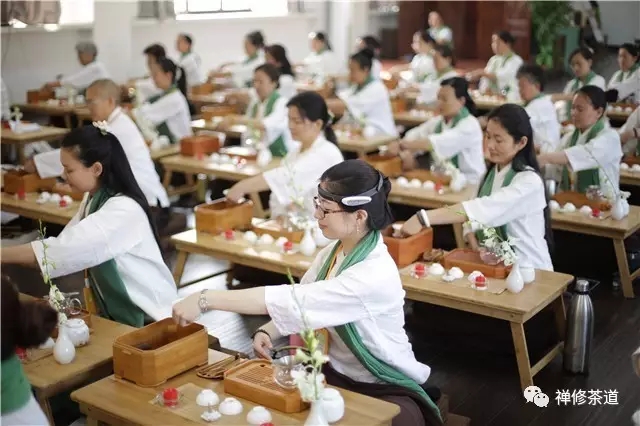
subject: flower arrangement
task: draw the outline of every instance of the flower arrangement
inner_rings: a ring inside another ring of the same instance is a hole
[[[64,307],[66,300],[64,295],[53,282],[50,275],[49,268],[51,267],[55,269],[55,263],[50,260],[47,256],[47,252],[48,246],[45,241],[46,227],[43,226],[42,221],[39,220],[39,239],[43,246],[43,257],[42,262],[43,272],[42,276],[45,284],[49,285],[49,290],[48,299],[49,303],[58,313],[59,324],[64,323],[67,319],[66,315],[64,312]]]
[[[296,304],[301,313],[304,329],[300,334],[304,344],[304,349],[296,349],[295,359],[303,364],[305,368],[293,371],[291,374],[300,392],[302,399],[309,402],[319,400],[322,396],[324,388],[324,375],[321,373],[322,365],[329,361],[328,356],[324,355],[320,347],[320,342],[315,331],[308,325],[308,321],[304,312],[302,304],[297,295],[295,290],[296,284],[288,268],[287,275],[292,287],[293,298]]]
[[[485,236],[483,246],[490,251],[503,262],[505,266],[509,266],[515,264],[518,259],[513,247],[517,239],[510,236],[504,241],[497,232],[495,228],[491,227],[482,227],[481,229]]]

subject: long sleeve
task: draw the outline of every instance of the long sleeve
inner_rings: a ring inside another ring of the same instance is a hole
[[[181,109],[181,105],[179,103],[179,98],[175,96],[166,95],[152,104],[146,103],[140,107],[140,112],[150,121],[156,126],[166,121],[177,113]]]
[[[609,128],[605,130],[586,144],[577,144],[573,147],[567,148],[564,151],[568,158],[570,166],[574,172],[596,168],[599,168],[611,163],[618,162],[622,156],[620,139],[618,133],[614,130]]]
[[[412,141],[421,140],[429,138],[434,131],[437,125],[441,119],[440,117],[434,117],[414,128],[408,131],[405,135],[403,139],[407,141]]]
[[[60,149],[56,149],[51,151],[36,154],[33,158],[39,176],[44,179],[47,178],[58,177],[62,175],[63,171],[63,167],[60,160]]]
[[[473,199],[462,203],[467,216],[471,222],[473,230],[481,226],[490,227],[498,227],[538,210],[546,205],[544,194],[544,186],[541,178],[535,172],[526,171],[517,173],[510,185],[493,191],[491,195]]]
[[[271,114],[265,116],[262,120],[266,133],[266,137],[269,143],[270,144],[285,132],[288,128],[288,114],[286,105],[287,99],[279,96],[274,105]]]
[[[94,62],[85,66],[76,72],[67,76],[64,76],[60,81],[62,85],[70,85],[79,90],[85,89],[95,81],[101,79],[109,78],[108,72],[102,63]]]
[[[47,259],[56,266],[50,268],[49,272],[52,278],[68,275],[100,264],[128,251],[142,240],[142,227],[148,226],[146,217],[138,204],[128,197],[118,196],[110,199],[96,212],[81,220],[72,226],[67,226],[59,236],[45,239]],[[40,268],[44,271],[43,263],[44,250],[42,241],[36,241],[31,243]]]
[[[453,128],[444,128],[442,132],[437,134],[433,134],[429,136],[433,151],[437,158],[449,159],[465,150],[472,148],[474,145],[481,146],[482,142],[482,131],[478,122],[469,120],[465,120],[457,126]]]
[[[505,65],[497,69],[495,73],[497,80],[498,87],[502,90],[509,86],[513,85],[516,79],[517,72],[523,63],[522,57],[515,55],[507,60]]]
[[[187,85],[190,87],[196,86],[202,84],[206,81],[206,77],[201,69],[201,62],[200,57],[194,53],[190,53],[180,60],[180,65],[183,69],[186,75],[187,81]]]

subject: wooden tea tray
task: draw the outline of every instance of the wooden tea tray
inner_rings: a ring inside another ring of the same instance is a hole
[[[449,185],[451,181],[451,176],[436,175],[429,170],[419,169],[407,171],[402,174],[402,175],[409,180],[416,179],[420,180],[423,183],[427,181],[432,181],[435,183],[440,183],[443,185]]]
[[[481,293],[489,293],[493,295],[500,295],[506,291],[506,282],[502,279],[487,279],[487,290],[477,290]],[[468,274],[462,278],[449,282],[444,281],[441,277],[426,275],[423,279],[427,279],[430,281],[437,281],[445,285],[450,285],[463,288],[474,288],[473,284],[468,279]],[[415,265],[411,265],[404,268],[400,269],[401,276],[408,276],[413,277],[412,272]],[[425,263],[427,272],[430,265],[430,263]]]
[[[304,231],[290,231],[284,230],[281,224],[276,219],[272,219],[258,222],[253,220],[252,227],[253,231],[259,236],[265,234],[269,234],[275,239],[282,237],[284,237],[288,240],[294,243],[300,243],[304,235]]]
[[[53,354],[53,347],[49,348],[43,349],[35,348],[37,349],[31,349],[27,350],[27,357],[21,361],[23,365],[26,365],[42,359],[47,357]]]
[[[402,174],[402,161],[399,156],[395,156],[380,154],[371,154],[366,157],[365,161],[384,175],[391,178],[396,177]]]
[[[257,151],[252,148],[237,146],[232,146],[228,147],[223,147],[219,149],[219,154],[223,155],[224,154],[228,155],[232,157],[238,157],[243,158],[248,161],[253,161],[257,159]]]
[[[272,365],[269,361],[261,360],[250,360],[235,367],[227,371],[224,375],[224,389],[225,393],[250,401],[270,409],[286,413],[295,413],[303,411],[308,408],[308,404],[302,401],[299,391],[296,389],[288,390],[284,389],[277,384],[273,377],[274,370]]]
[[[602,211],[609,211],[611,208],[611,203],[604,201],[605,202],[599,201],[589,200],[586,195],[581,193],[570,191],[563,191],[565,192],[560,192],[551,197],[556,201],[562,206],[570,202],[576,207],[576,210],[579,210],[582,206],[587,205],[593,209],[596,208]]]
[[[230,369],[248,360],[244,358],[240,358],[237,354],[236,357],[230,358],[225,359],[206,366],[201,368],[196,371],[197,376],[207,379],[218,380],[222,379],[224,377],[224,373]]]
[[[507,267],[502,263],[495,265],[490,265],[486,264],[482,261],[478,252],[470,249],[455,249],[443,256],[442,265],[447,270],[453,267],[457,266],[464,272],[468,274],[474,271],[480,271],[485,277],[503,279],[507,277],[511,267]]]
[[[624,157],[623,158],[621,162],[624,163],[628,164],[630,166],[637,165],[635,164],[640,164],[640,156],[629,155]]]

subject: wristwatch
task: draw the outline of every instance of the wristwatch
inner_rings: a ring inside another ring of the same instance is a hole
[[[198,305],[200,309],[201,314],[207,313],[209,309],[209,305],[206,296],[207,289],[205,289],[201,291],[198,301]]]

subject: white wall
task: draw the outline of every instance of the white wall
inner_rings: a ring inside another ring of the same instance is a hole
[[[608,43],[611,45],[619,45],[626,42],[632,42],[636,39],[640,38],[640,1],[635,0],[633,1],[600,1],[600,12],[604,35],[608,35]]]
[[[136,22],[134,18],[137,10],[129,4],[117,2],[96,3],[96,20],[92,29],[62,29],[57,32],[46,32],[27,29],[7,31],[3,28],[1,40],[2,77],[9,90],[12,102],[22,102],[26,100],[26,91],[39,87],[44,83],[55,79],[56,75],[71,72],[79,67],[73,47],[77,41],[94,39],[101,53],[100,58],[106,65],[115,80],[123,82],[128,78],[146,74],[144,58],[142,52],[146,45],[156,42],[164,44],[170,56],[177,56],[174,46],[176,34],[187,31],[195,38],[194,48],[200,55],[207,69],[222,63],[236,60],[242,56],[242,41],[245,34],[254,30],[262,30],[268,43],[280,43],[286,46],[291,60],[299,61],[308,54],[308,32],[321,28],[316,27],[316,17],[308,14],[282,17],[176,21],[146,23]]]

